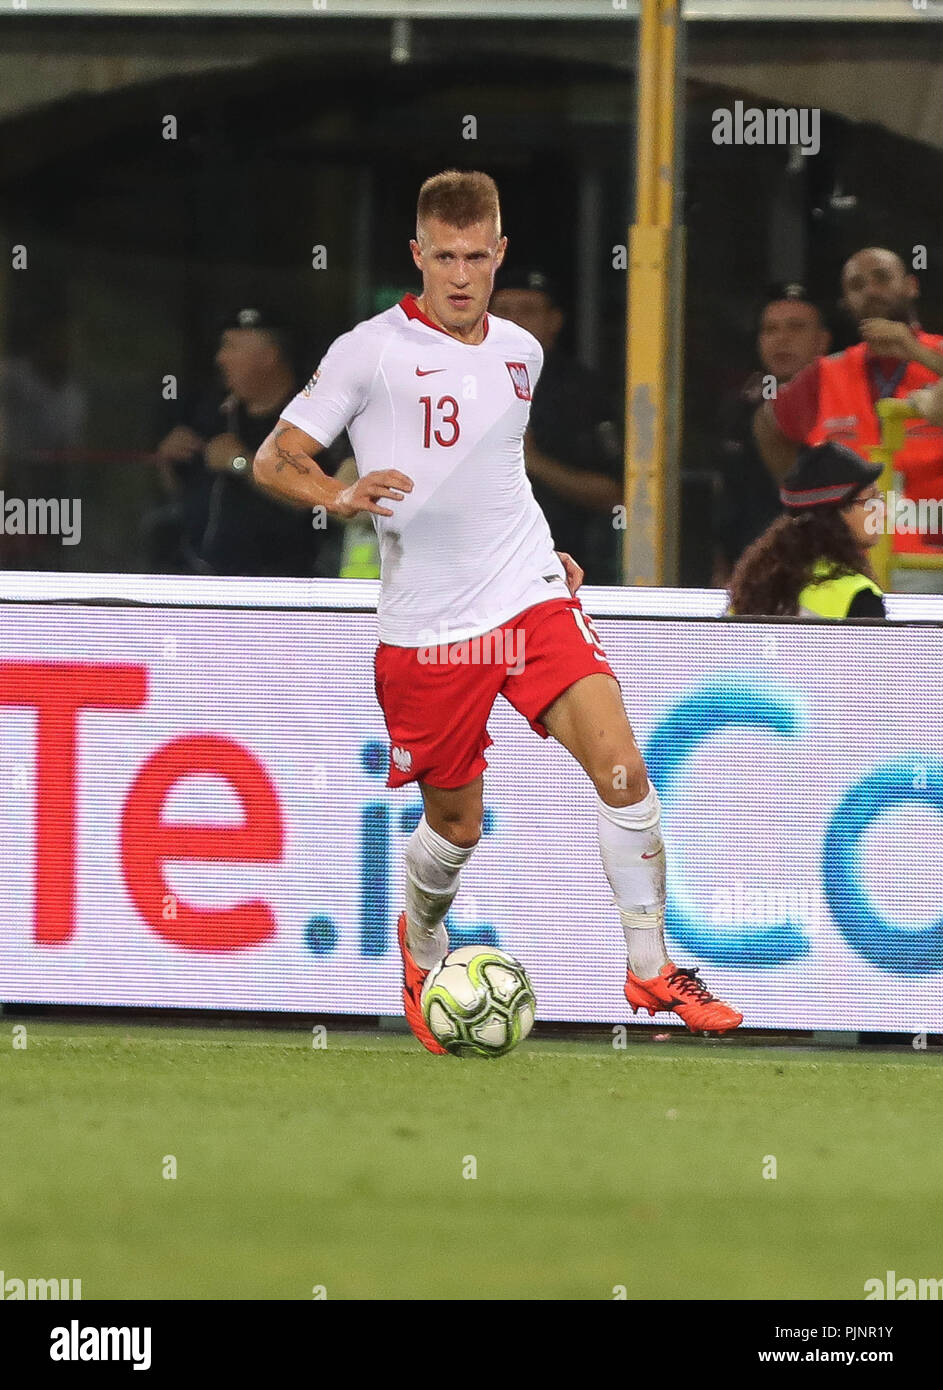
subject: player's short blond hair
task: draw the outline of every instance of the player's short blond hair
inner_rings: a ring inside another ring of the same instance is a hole
[[[424,225],[431,217],[440,220],[449,226],[461,229],[482,221],[493,222],[497,239],[501,237],[501,220],[498,190],[493,178],[480,171],[464,171],[449,169],[429,178],[421,186],[417,207],[416,239],[422,242]]]

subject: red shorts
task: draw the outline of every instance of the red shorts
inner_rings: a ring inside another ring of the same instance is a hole
[[[493,743],[486,726],[496,697],[501,694],[544,739],[549,735],[539,718],[561,693],[583,677],[600,672],[614,676],[593,625],[576,597],[538,603],[482,637],[436,647],[410,648],[380,643],[375,654],[375,687],[392,745],[387,787],[398,787],[419,780],[442,790],[464,786],[488,767],[483,751]]]

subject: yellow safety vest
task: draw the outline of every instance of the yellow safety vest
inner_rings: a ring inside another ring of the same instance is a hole
[[[823,574],[828,572],[828,562],[819,561],[814,568],[812,581],[801,590],[798,599],[798,616],[844,619],[855,596],[861,591],[868,590],[883,598],[883,592],[878,585],[863,574],[844,575],[835,579],[815,579],[815,573]],[[737,616],[731,605],[726,611],[726,616]]]
[[[883,597],[881,588],[864,574],[845,575],[834,579],[815,579],[815,573],[827,572],[827,562],[819,562],[814,571],[812,581],[802,589],[798,597],[799,616],[811,616],[838,619],[845,619],[853,599],[862,591],[870,591],[879,597]]]
[[[380,560],[378,542],[373,524],[369,516],[358,518],[346,527],[343,543],[339,577],[375,579],[380,577]]]
[[[380,567],[376,557],[375,546],[368,541],[352,548],[340,570],[340,577],[349,577],[375,579],[380,577]]]

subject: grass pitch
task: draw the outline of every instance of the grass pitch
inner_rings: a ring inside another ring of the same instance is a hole
[[[653,1044],[531,1042],[498,1063],[434,1058],[404,1035],[328,1033],[326,1049],[313,1048],[310,1033],[28,1023],[26,1050],[10,1047],[14,1020],[2,1020],[0,1056],[0,1267],[8,1278],[81,1278],[84,1299],[311,1299],[317,1286],[331,1299],[610,1299],[622,1287],[629,1299],[862,1298],[867,1277],[942,1277],[940,1155],[943,1150],[943,1060],[939,1055],[773,1051],[726,1042]],[[170,1155],[176,1160],[176,1179],[162,1176]]]

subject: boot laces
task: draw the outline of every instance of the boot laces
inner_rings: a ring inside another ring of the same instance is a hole
[[[706,987],[704,983],[699,977],[699,972],[697,968],[677,968],[668,978],[668,983],[676,989],[678,993],[684,995],[695,1002],[706,1004],[713,1001],[715,997]]]

